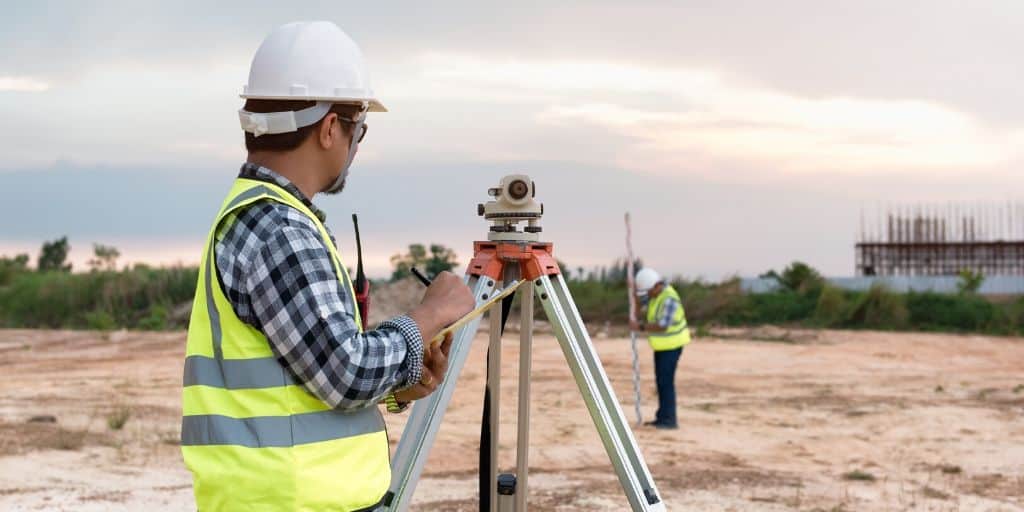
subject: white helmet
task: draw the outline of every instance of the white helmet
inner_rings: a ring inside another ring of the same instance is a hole
[[[311,125],[323,118],[334,103],[362,104],[365,111],[386,112],[386,108],[377,100],[370,87],[362,53],[356,43],[335,24],[328,21],[290,23],[276,28],[263,41],[252,60],[248,82],[243,88],[241,98],[307,101],[317,101],[315,106],[294,112],[279,112],[260,114],[239,110],[240,121],[243,129],[256,135],[293,132],[302,127]]]
[[[657,284],[662,281],[661,276],[654,270],[650,268],[642,268],[636,275],[635,282],[638,294],[645,297],[649,291]]]

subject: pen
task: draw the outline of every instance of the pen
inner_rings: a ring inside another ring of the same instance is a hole
[[[425,286],[429,287],[431,284],[431,280],[424,275],[419,269],[415,267],[411,267],[411,271],[420,282]]]

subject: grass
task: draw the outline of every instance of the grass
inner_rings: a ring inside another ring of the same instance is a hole
[[[856,470],[850,471],[842,474],[842,479],[849,481],[875,482],[878,479],[872,474],[858,469]]]
[[[81,449],[85,444],[86,431],[82,430],[68,430],[63,428],[59,428],[53,440],[53,447],[60,450],[71,451],[76,451]]]
[[[131,417],[132,412],[130,408],[125,406],[120,406],[107,415],[107,424],[110,429],[117,431],[122,430],[125,425]]]
[[[986,400],[991,393],[998,391],[994,388],[984,388],[975,395],[978,400]]]
[[[928,486],[922,487],[922,495],[928,498],[935,499],[943,500],[947,500],[951,498],[951,495],[942,491],[933,488]]]

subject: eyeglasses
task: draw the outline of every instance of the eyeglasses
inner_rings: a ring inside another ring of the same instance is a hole
[[[361,131],[356,142],[358,144],[362,142],[365,137],[367,132],[368,132],[368,125],[366,122],[362,122],[364,123],[361,123]]]
[[[361,143],[365,137],[368,130],[368,125],[365,121],[360,124],[355,120],[350,119],[339,116],[337,118],[340,122],[344,122],[358,127],[361,126],[360,130],[361,130],[356,141],[357,144]]]

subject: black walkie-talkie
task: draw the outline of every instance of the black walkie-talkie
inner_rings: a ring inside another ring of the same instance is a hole
[[[362,325],[364,330],[369,328],[368,324],[370,300],[370,284],[364,273],[363,260],[357,214],[353,213],[352,218],[354,228],[357,247],[357,268],[356,277],[353,286],[355,293],[355,301],[359,310]]]

